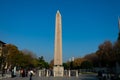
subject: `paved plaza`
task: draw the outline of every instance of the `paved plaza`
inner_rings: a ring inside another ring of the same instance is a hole
[[[83,74],[78,77],[72,76],[74,77],[51,77],[53,76],[49,77],[43,77],[33,76],[33,79],[31,80],[98,80],[95,74]],[[11,78],[5,78],[1,80],[29,80],[29,77],[17,77],[13,78],[9,77]]]

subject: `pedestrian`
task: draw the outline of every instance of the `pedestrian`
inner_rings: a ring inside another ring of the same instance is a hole
[[[12,79],[14,76],[14,70],[12,68],[11,75]]]
[[[25,69],[23,69],[22,73],[22,77],[25,77]]]
[[[33,70],[31,70],[29,71],[30,79],[31,80],[32,80],[32,77],[34,74]]]

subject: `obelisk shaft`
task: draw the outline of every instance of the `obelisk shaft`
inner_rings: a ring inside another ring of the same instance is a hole
[[[62,65],[62,28],[61,19],[61,15],[59,11],[57,11],[56,16],[56,21],[55,34],[55,44],[54,57],[55,61],[54,59],[54,65]]]
[[[53,69],[54,73],[54,77],[62,77],[64,73],[64,67],[62,65],[62,26],[61,19],[61,15],[59,11],[57,11],[56,16],[55,29],[55,41],[54,54],[54,65]]]

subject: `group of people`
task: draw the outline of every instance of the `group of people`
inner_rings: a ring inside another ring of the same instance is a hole
[[[32,76],[35,75],[34,71],[33,70],[29,70],[21,69],[20,72],[20,76],[25,77],[29,76],[30,78],[30,80],[32,80]]]
[[[36,74],[34,72],[31,68],[31,70],[22,69],[20,70],[19,71],[19,76],[22,77],[29,77],[30,79],[28,80],[32,80],[32,76]],[[16,77],[16,71],[15,73],[14,69],[12,69],[11,74],[12,79],[14,77]]]
[[[98,71],[98,76],[99,80],[120,80],[120,78],[118,76],[117,77],[115,73],[110,73],[103,71],[105,70],[102,70]]]
[[[27,77],[28,75],[28,71],[24,69],[22,69],[18,72],[20,73],[20,77]]]

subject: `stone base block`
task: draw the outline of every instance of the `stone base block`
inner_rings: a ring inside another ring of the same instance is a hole
[[[64,67],[62,66],[54,66],[53,70],[54,74],[54,77],[63,77],[64,73]]]

